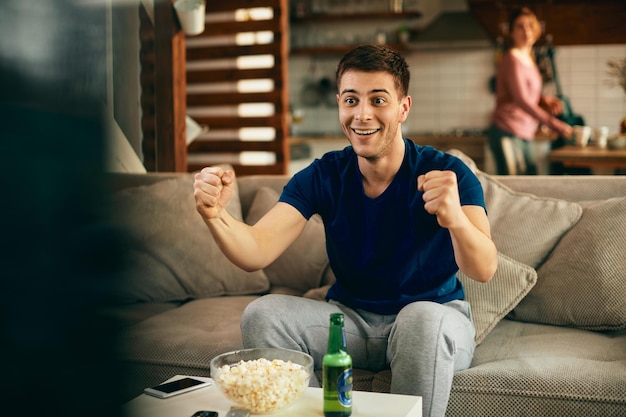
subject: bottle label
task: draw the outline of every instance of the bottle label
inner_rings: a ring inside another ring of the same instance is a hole
[[[352,407],[352,367],[346,369],[339,375],[337,383],[338,395],[338,399],[341,405],[345,407]]]

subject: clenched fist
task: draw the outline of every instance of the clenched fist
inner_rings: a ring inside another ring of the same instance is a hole
[[[194,195],[197,211],[206,219],[216,218],[226,206],[232,195],[235,175],[232,170],[224,170],[218,167],[208,167],[203,169],[194,176]]]
[[[417,180],[417,186],[419,190],[424,192],[423,199],[425,203],[424,207],[426,211],[437,216],[439,225],[446,228],[452,227],[459,222],[459,220],[463,213],[461,208],[456,174],[452,171],[440,171],[434,170],[419,176]]]

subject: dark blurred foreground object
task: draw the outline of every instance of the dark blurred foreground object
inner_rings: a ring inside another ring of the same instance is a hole
[[[106,195],[101,188],[105,150],[103,108],[106,89],[102,62],[106,61],[104,1],[100,6],[67,0],[4,0],[0,6],[0,112],[1,116],[0,187],[2,198],[0,205],[0,227],[2,231],[0,319],[0,354],[3,372],[0,384],[3,411],[59,417],[120,415],[118,389],[123,373],[115,356],[115,324],[101,313],[107,307],[109,286],[121,276],[122,240],[119,232],[108,228],[103,220]]]
[[[3,361],[2,393],[6,396],[2,405],[15,411],[29,404],[45,405],[45,416],[116,416],[119,401],[117,389],[122,373],[114,357],[115,325],[101,313],[107,308],[109,287],[120,276],[121,242],[119,233],[108,229],[101,220],[97,208],[104,197],[99,186],[100,149],[102,126],[98,118],[23,107],[0,103],[0,111],[10,121],[1,128],[3,147],[0,159],[0,187],[4,193],[0,218],[4,244],[0,256],[2,267],[2,295],[0,303],[0,350]],[[96,387],[107,387],[107,395]]]

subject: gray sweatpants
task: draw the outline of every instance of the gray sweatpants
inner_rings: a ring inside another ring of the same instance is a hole
[[[392,372],[391,393],[423,396],[423,417],[445,416],[454,371],[470,367],[475,345],[474,341],[475,331],[471,318],[470,306],[467,302],[458,300],[443,304],[431,302],[417,302],[407,305],[396,315],[381,315],[347,307],[335,302],[324,302],[293,296],[272,294],[261,297],[250,304],[245,310],[241,325],[244,347],[281,347],[306,352],[314,358],[316,369],[321,369],[322,357],[326,353],[330,313],[343,312],[348,351],[352,357],[354,368],[365,369],[375,372],[389,368]],[[319,386],[319,381],[313,378],[312,386]]]

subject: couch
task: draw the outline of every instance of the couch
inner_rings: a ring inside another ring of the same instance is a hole
[[[481,172],[462,154],[450,149],[473,168],[483,185],[493,236],[499,251],[499,265],[495,276],[488,284],[479,284],[460,274],[473,310],[477,347],[471,367],[454,376],[447,416],[626,416],[626,176],[494,176]],[[323,225],[318,217],[312,217],[299,239],[282,256],[264,270],[246,273],[225,260],[194,207],[191,174],[111,174],[107,181],[112,193],[112,223],[126,232],[126,273],[116,284],[107,314],[119,324],[118,354],[126,370],[125,399],[141,394],[142,389],[178,374],[209,376],[209,362],[216,354],[242,348],[239,322],[246,304],[268,292],[321,299],[334,278],[325,254]],[[235,194],[228,207],[236,217],[252,224],[275,202],[288,176],[257,175],[237,178]],[[354,389],[388,392],[391,375],[389,370],[376,373],[354,369]]]

